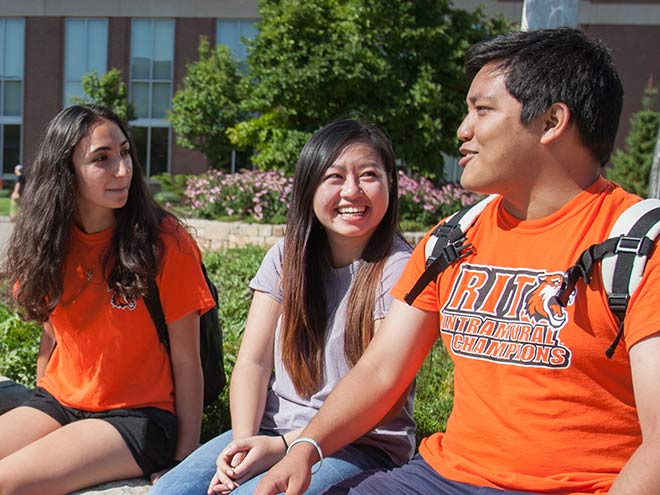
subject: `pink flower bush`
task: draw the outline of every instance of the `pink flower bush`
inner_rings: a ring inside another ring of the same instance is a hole
[[[482,196],[470,192],[457,185],[450,183],[444,184],[438,188],[429,180],[420,175],[416,174],[410,177],[400,169],[398,173],[399,187],[399,198],[400,220],[406,220],[429,226],[433,225],[452,213],[476,202]]]
[[[239,173],[231,174],[216,170],[210,170],[206,174],[192,177],[188,179],[185,194],[188,203],[198,215],[205,218],[232,217],[239,219],[247,219],[251,218],[262,223],[283,223],[286,219],[286,212],[290,201],[292,186],[292,179],[276,171],[263,172],[243,170]]]
[[[291,200],[292,178],[276,171],[261,172],[244,170],[239,173],[231,174],[216,170],[211,170],[204,175],[189,177],[185,193],[186,200],[196,214],[204,218],[232,217],[238,220],[253,219],[261,223],[285,223],[288,206]],[[469,192],[454,184],[445,184],[436,188],[431,181],[419,175],[409,176],[399,170],[400,220],[414,222],[421,225],[430,226],[449,214],[475,202],[480,196]]]

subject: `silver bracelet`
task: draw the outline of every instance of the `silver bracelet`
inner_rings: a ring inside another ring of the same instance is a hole
[[[308,443],[315,447],[319,457],[319,461],[317,465],[316,469],[312,470],[310,474],[314,474],[320,470],[324,457],[320,446],[314,439],[307,437],[299,437],[290,444],[286,452],[288,454],[295,445],[299,443]]]

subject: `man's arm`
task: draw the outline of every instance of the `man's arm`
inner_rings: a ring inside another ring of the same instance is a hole
[[[620,473],[610,491],[610,495],[656,495],[660,486],[660,361],[660,334],[641,341],[633,346],[630,351],[630,360],[635,398],[642,435],[642,443],[628,461]]]
[[[357,364],[337,385],[320,410],[300,436],[315,439],[320,445],[324,455],[331,454],[368,432],[388,412],[410,383],[430,350],[438,335],[438,314],[417,309],[395,299],[380,329]],[[318,461],[318,455],[314,446],[308,443],[299,443],[279,463],[274,466],[258,485],[255,495],[273,495],[284,491],[288,495],[298,495],[303,493],[309,484],[311,466]]]

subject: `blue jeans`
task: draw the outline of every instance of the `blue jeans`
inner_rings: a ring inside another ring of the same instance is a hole
[[[219,453],[230,443],[233,438],[230,430],[211,440],[197,449],[175,468],[164,475],[154,486],[148,494],[152,495],[206,495],[209,483],[216,471],[216,460]],[[385,453],[374,447],[350,445],[323,460],[320,470],[312,476],[311,484],[305,494],[310,495],[319,495],[325,492],[332,485],[367,470],[378,469],[388,469],[395,466]],[[231,493],[238,495],[251,495],[254,491],[263,474],[254,477],[237,488]]]

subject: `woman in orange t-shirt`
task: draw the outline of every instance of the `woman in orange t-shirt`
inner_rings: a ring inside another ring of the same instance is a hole
[[[199,354],[199,315],[214,305],[201,270],[201,252],[177,220],[155,203],[149,192],[126,127],[114,113],[102,107],[73,105],[61,111],[49,124],[30,171],[29,194],[12,236],[3,273],[13,290],[11,295],[28,319],[44,324],[37,362],[37,388],[24,404],[0,416],[0,489],[14,493],[66,493],[101,482],[156,473],[189,454],[199,443],[202,407],[202,375]],[[170,340],[171,355],[164,349],[142,297],[153,279],[158,286]]]

